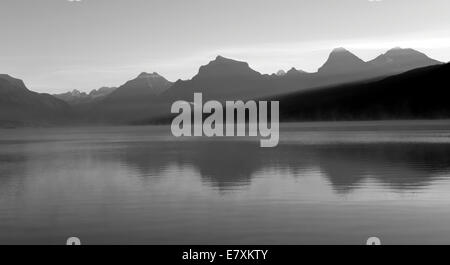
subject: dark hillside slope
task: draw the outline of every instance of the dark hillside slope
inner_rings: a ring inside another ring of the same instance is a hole
[[[417,69],[398,75],[376,81],[362,82],[288,94],[273,98],[280,101],[280,116],[282,120],[329,120],[394,119],[422,119],[450,118],[450,65],[446,64]]]

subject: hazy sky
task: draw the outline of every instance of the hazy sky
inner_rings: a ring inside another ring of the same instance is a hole
[[[196,74],[199,66],[207,63],[219,54],[224,56],[249,62],[251,67],[263,73],[270,73],[293,67],[314,72],[324,61],[332,48],[344,46],[362,58],[367,60],[388,49],[396,46],[416,48],[441,61],[450,61],[450,0],[209,0],[83,0],[77,3],[66,0],[0,0],[0,73],[6,73],[24,80],[30,89],[41,92],[59,92],[75,89],[86,91],[104,86],[118,86],[142,72],[158,72],[172,81],[189,78]]]

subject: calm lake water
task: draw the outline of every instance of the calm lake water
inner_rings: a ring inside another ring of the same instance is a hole
[[[386,244],[450,244],[450,121],[425,122],[377,122],[285,124],[281,126],[280,145],[275,148],[259,148],[259,139],[239,138],[191,138],[177,139],[171,136],[168,126],[151,127],[45,128],[0,130],[0,244],[64,244],[69,236],[79,237],[85,244],[364,244],[368,237],[377,236]]]

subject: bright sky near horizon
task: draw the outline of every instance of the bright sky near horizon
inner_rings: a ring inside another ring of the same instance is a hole
[[[230,58],[249,62],[252,68],[263,73],[273,73],[280,69],[287,70],[292,67],[314,72],[323,64],[331,50],[336,47],[345,47],[363,59],[369,60],[393,47],[415,48],[436,59],[446,62],[450,60],[450,0],[276,0],[271,1],[249,0],[85,0],[78,1],[60,0],[1,0],[0,32],[2,39],[0,43],[0,73],[6,73],[24,80],[31,90],[42,92],[57,93],[75,89],[87,91],[104,86],[118,86],[135,77],[141,72],[157,72],[172,81],[190,78],[197,73],[199,66],[206,64],[218,54]]]

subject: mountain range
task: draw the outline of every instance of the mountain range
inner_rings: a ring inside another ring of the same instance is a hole
[[[40,94],[28,90],[22,81],[6,75],[0,75],[0,106],[2,123],[24,123],[32,121],[39,123],[70,122],[94,123],[115,123],[124,124],[161,117],[170,113],[170,105],[176,100],[181,99],[191,101],[194,92],[202,92],[204,100],[215,99],[220,101],[271,98],[282,98],[281,106],[286,106],[282,113],[287,118],[300,118],[290,114],[296,110],[293,106],[301,105],[323,107],[321,100],[312,100],[314,93],[322,93],[327,98],[337,98],[342,93],[348,93],[345,84],[352,83],[351,87],[360,86],[364,84],[381,82],[388,77],[395,76],[414,69],[442,65],[439,61],[434,60],[422,53],[411,49],[394,48],[370,61],[364,61],[344,48],[337,48],[332,51],[323,66],[314,74],[292,68],[286,72],[281,70],[272,75],[262,74],[252,69],[247,63],[218,56],[207,64],[200,67],[198,73],[190,80],[179,80],[173,83],[157,73],[144,73],[116,88],[103,88],[86,93],[76,90],[67,93],[54,95]],[[304,103],[306,96],[312,97],[308,104]],[[297,103],[286,99],[297,98]],[[389,97],[385,95],[383,99],[389,102]],[[337,91],[330,94],[323,91]],[[318,116],[312,113],[309,118]],[[356,96],[358,91],[352,91]]]
[[[86,104],[101,100],[113,92],[118,88],[115,87],[103,87],[101,88],[92,90],[90,93],[82,92],[76,89],[72,91],[64,93],[58,94],[53,94],[53,96],[64,101],[73,106],[74,105]]]

